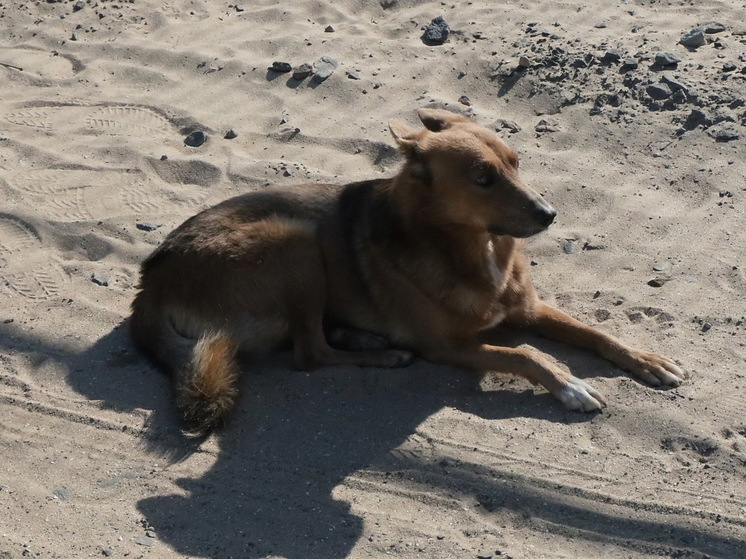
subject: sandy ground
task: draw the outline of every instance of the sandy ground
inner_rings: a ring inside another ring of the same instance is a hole
[[[136,0],[67,2],[4,0],[0,3],[0,484],[0,557],[307,558],[421,557],[434,558],[746,558],[746,126],[746,5],[739,1],[454,2],[322,0],[213,2]],[[692,377],[678,389],[660,391],[643,386],[601,359],[565,346],[519,335],[511,342],[535,346],[601,390],[610,405],[599,415],[577,415],[523,381],[474,375],[420,361],[405,370],[331,368],[309,373],[293,372],[287,356],[247,366],[243,397],[227,428],[198,445],[182,438],[167,379],[132,349],[124,325],[142,259],[184,218],[224,198],[272,183],[343,181],[392,175],[400,161],[385,126],[391,117],[416,125],[416,109],[427,105],[457,109],[496,129],[521,154],[524,177],[560,211],[557,223],[530,242],[533,278],[544,298],[635,345],[674,357]],[[312,63],[325,55],[341,63],[326,81],[267,71],[272,62]],[[444,45],[424,44],[422,26],[441,15],[453,31]],[[678,44],[682,34],[709,22],[706,44],[695,49]],[[200,148],[184,145],[186,135],[199,129],[210,135]],[[666,52],[680,57],[676,66],[655,59]]]

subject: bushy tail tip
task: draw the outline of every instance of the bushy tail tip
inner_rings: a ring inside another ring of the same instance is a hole
[[[236,360],[237,348],[234,342],[226,334],[214,334],[202,337],[194,347],[192,359],[186,369],[176,376],[176,391],[177,405],[181,409],[187,428],[187,435],[194,437],[205,436],[221,424],[234,405],[238,394],[238,384],[239,368]]]

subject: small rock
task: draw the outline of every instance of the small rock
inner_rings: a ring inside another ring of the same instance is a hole
[[[698,27],[684,34],[681,38],[679,42],[683,45],[689,48],[697,48],[706,45],[707,41],[704,29],[700,27]]]
[[[679,57],[672,53],[658,53],[655,57],[656,64],[662,67],[671,66],[678,64],[681,60]]]
[[[637,69],[640,63],[636,60],[638,59],[632,58],[630,57],[625,59],[622,64],[622,69],[629,70]]]
[[[208,137],[208,133],[201,131],[194,131],[187,136],[184,140],[184,142],[187,146],[194,147],[199,147],[205,143]]]
[[[514,121],[505,119],[498,119],[494,125],[496,129],[506,129],[512,134],[516,133],[521,131],[521,127]]]
[[[332,25],[328,25],[325,29],[326,34],[327,33],[332,33],[336,31]]]
[[[713,34],[721,32],[726,30],[726,26],[718,22],[710,22],[703,25],[702,27],[705,33],[709,34]]]
[[[430,24],[426,26],[422,39],[424,43],[430,46],[441,45],[446,42],[450,32],[450,28],[443,18],[439,16],[433,19]]]
[[[671,279],[669,278],[665,278],[661,277],[659,278],[655,278],[647,282],[647,286],[648,285],[652,287],[659,288],[666,284]]]
[[[230,129],[225,133],[224,138],[227,139],[235,139],[238,135],[235,131],[234,129]]]
[[[664,74],[661,78],[661,82],[666,84],[673,92],[681,90],[687,93],[689,88],[687,86],[668,75]]]
[[[358,73],[357,73],[353,71],[347,71],[347,73],[346,73],[349,79],[355,80],[359,80],[361,79]]]
[[[563,246],[563,252],[567,254],[575,254],[580,253],[581,249],[580,245],[579,245],[578,241],[574,240],[567,240]]]
[[[662,262],[654,264],[653,269],[654,271],[658,271],[660,272],[664,271],[668,271],[671,267],[669,263],[665,262]]]
[[[736,70],[737,69],[737,65],[733,62],[731,61],[727,61],[729,62],[724,63],[722,69],[723,72],[731,72]]]
[[[163,225],[161,224],[157,224],[146,222],[137,222],[136,224],[136,228],[143,231],[150,232],[151,232],[157,229]]]
[[[109,549],[103,549],[102,551],[102,555],[106,557],[110,557],[113,556],[113,550]]]
[[[168,156],[164,154],[165,155],[161,155],[160,160],[163,161],[167,160],[168,158]]]
[[[737,129],[732,125],[726,125],[716,129],[712,129],[708,130],[708,134],[709,134],[718,142],[727,142],[739,139],[740,135]]]
[[[135,543],[139,544],[140,545],[148,547],[152,547],[155,544],[156,540],[152,538],[150,538],[146,536],[139,536],[139,537],[135,539]]]
[[[558,123],[555,121],[550,121],[545,119],[541,119],[535,127],[535,131],[540,133],[547,132],[558,132],[560,129]]]
[[[96,284],[101,286],[108,287],[109,285],[109,281],[108,277],[96,273],[92,273],[91,280]]]
[[[322,56],[319,60],[314,63],[314,73],[313,80],[319,84],[329,78],[339,65],[339,62],[330,56]]]
[[[308,63],[304,63],[299,66],[293,71],[293,78],[296,80],[301,81],[310,75],[313,71],[313,67]]]
[[[287,62],[277,61],[273,62],[271,67],[267,68],[270,70],[279,73],[287,73],[292,71],[292,65]]]
[[[664,83],[650,84],[646,89],[647,92],[650,97],[656,100],[666,99],[671,96],[673,92],[669,86]]]
[[[524,55],[523,55],[519,57],[518,66],[518,67],[523,68],[529,68],[533,65],[530,59]]]
[[[81,1],[77,1],[73,6],[73,11],[76,12],[82,10],[86,6],[85,2]]]
[[[146,536],[150,538],[156,538],[156,534],[154,530],[147,530],[146,532]]]
[[[461,95],[463,96],[459,97],[458,102],[462,104],[467,106],[471,106],[471,103],[469,97],[465,95]]]
[[[78,40],[77,35],[76,33],[72,33],[70,37],[71,42],[72,41],[76,41]]]
[[[711,324],[708,322],[704,322],[702,325],[702,332],[706,332],[710,330],[712,328],[712,324]]]
[[[601,62],[606,64],[617,63],[621,61],[623,55],[623,51],[617,49],[613,49],[605,52],[604,56],[601,58]]]
[[[235,11],[239,13],[244,11],[245,9],[243,6],[239,5],[235,5],[234,7]]]

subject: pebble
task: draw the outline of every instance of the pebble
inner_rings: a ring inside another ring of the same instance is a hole
[[[521,127],[514,121],[505,119],[498,119],[495,123],[495,129],[506,129],[512,134],[517,133],[521,131]]]
[[[314,63],[314,73],[313,80],[319,84],[329,78],[339,65],[339,62],[330,56],[323,56]]]
[[[139,536],[139,537],[135,539],[135,544],[136,543],[140,545],[148,547],[152,547],[155,543],[156,540],[147,536]]]
[[[679,57],[672,53],[658,53],[655,57],[655,61],[658,65],[663,67],[668,66],[672,66],[677,64],[682,61]]]
[[[672,91],[676,91],[681,90],[685,92],[688,92],[688,87],[670,76],[664,74],[661,78],[661,82],[666,84]]]
[[[621,50],[617,49],[613,49],[605,52],[604,56],[601,59],[602,62],[608,64],[613,63],[617,63],[621,61],[623,54]]]
[[[733,62],[731,61],[727,61],[729,62],[724,63],[722,69],[723,72],[731,72],[736,70],[737,69],[737,65]]]
[[[731,125],[727,125],[719,128],[710,132],[710,135],[718,142],[727,142],[739,139],[740,135],[738,131],[735,127]]]
[[[353,71],[347,71],[347,75],[349,79],[355,80],[359,80],[361,79],[358,73],[357,73]]]
[[[625,59],[622,64],[622,68],[628,70],[637,69],[639,65],[639,63],[637,59],[633,58],[630,57]]]
[[[697,48],[706,45],[707,41],[704,29],[700,27],[698,27],[684,34],[681,38],[679,42],[683,45],[690,48]]]
[[[647,282],[647,286],[648,285],[652,287],[659,288],[661,287],[671,279],[669,278],[655,278]]]
[[[441,16],[440,16],[433,19],[426,27],[423,36],[423,43],[430,45],[440,45],[446,42],[450,32],[450,27]]]
[[[150,232],[151,232],[157,229],[162,226],[162,224],[158,224],[147,222],[137,222],[136,224],[136,228],[143,231]]]
[[[294,69],[293,74],[293,78],[296,80],[301,81],[310,75],[313,71],[313,67],[308,63],[304,63]]]
[[[267,68],[270,70],[279,73],[287,73],[292,71],[292,67],[291,63],[280,61],[273,62],[271,67]]]
[[[467,106],[471,106],[471,102],[468,96],[464,95],[460,96],[462,97],[459,97],[458,102],[462,104]]]
[[[86,6],[85,2],[81,1],[77,1],[73,6],[73,11],[76,12],[82,10]]]
[[[664,83],[650,84],[646,89],[647,92],[653,99],[658,100],[666,99],[671,96],[673,92],[669,86]]]
[[[724,24],[717,22],[708,22],[702,26],[706,34],[713,34],[721,32],[726,30],[726,26]]]
[[[208,137],[208,133],[201,131],[194,131],[187,136],[184,140],[185,144],[191,147],[199,147],[205,143]]]
[[[93,273],[91,277],[92,282],[96,284],[101,286],[108,287],[109,285],[109,278],[101,274]]]
[[[227,139],[234,139],[239,135],[232,129],[230,129],[225,133],[224,138]]]
[[[560,130],[559,125],[556,121],[550,121],[545,119],[541,119],[535,127],[535,131],[540,133],[545,132],[557,132]]]
[[[525,68],[529,68],[533,65],[530,59],[524,55],[519,57],[518,66],[518,67]]]
[[[327,33],[332,33],[336,31],[332,25],[328,25],[325,29],[326,34]]]
[[[568,240],[563,244],[563,249],[564,253],[569,254],[578,254],[581,250],[579,243],[575,240]]]

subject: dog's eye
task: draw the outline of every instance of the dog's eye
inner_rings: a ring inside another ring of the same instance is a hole
[[[488,173],[482,173],[475,178],[475,183],[479,186],[483,188],[488,188],[494,185],[494,178],[492,174]]]

